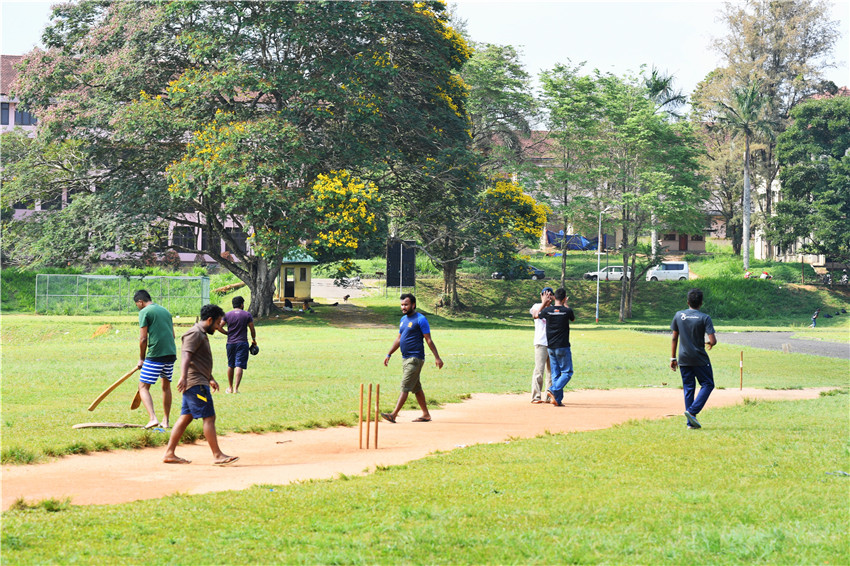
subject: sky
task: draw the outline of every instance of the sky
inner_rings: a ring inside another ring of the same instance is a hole
[[[674,76],[679,89],[689,94],[703,78],[721,62],[711,47],[712,39],[724,35],[724,27],[716,20],[723,3],[685,0],[660,2],[624,1],[617,2],[525,1],[462,0],[456,3],[458,16],[466,20],[470,36],[477,42],[513,45],[521,50],[527,71],[534,77],[542,70],[551,68],[558,63],[586,63],[585,68],[613,72],[617,74],[637,73],[642,65],[654,66]],[[0,0],[2,27],[2,54],[11,55],[23,54],[39,44],[41,33],[48,20],[52,1],[32,0],[25,1]],[[839,86],[850,86],[850,0],[837,0],[833,3],[832,20],[839,20],[842,33],[832,57],[839,66],[828,71],[827,77]]]

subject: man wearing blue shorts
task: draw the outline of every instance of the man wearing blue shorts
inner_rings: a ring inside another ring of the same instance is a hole
[[[214,455],[214,464],[221,465],[236,461],[239,457],[229,456],[221,451],[218,444],[215,423],[216,418],[212,396],[212,392],[220,390],[218,384],[212,375],[213,360],[208,337],[217,330],[222,331],[224,312],[218,305],[204,305],[200,313],[200,320],[182,338],[181,375],[176,388],[183,394],[181,414],[172,431],[163,462],[175,464],[187,464],[191,462],[175,455],[175,450],[185,430],[195,417],[203,419],[203,434]]]
[[[252,344],[256,344],[256,333],[251,313],[244,310],[244,297],[237,296],[232,299],[233,309],[225,315],[224,322],[227,326],[227,333],[228,338],[226,342],[228,387],[224,393],[238,393],[243,373],[247,368],[249,349],[247,333],[250,328]]]
[[[139,384],[139,396],[149,415],[149,421],[144,427],[149,429],[160,425],[154,410],[150,387],[162,377],[164,419],[161,424],[164,428],[168,428],[172,401],[171,382],[176,354],[175,337],[171,315],[167,309],[152,302],[151,295],[145,290],[138,290],[134,295],[134,301],[139,311],[140,341],[140,360],[137,367],[141,369]]]
[[[408,293],[400,295],[402,315],[398,335],[384,361],[386,367],[392,355],[397,349],[401,348],[403,362],[403,376],[400,394],[395,408],[392,413],[381,413],[383,418],[392,423],[396,423],[396,417],[403,407],[410,393],[414,393],[423,414],[413,422],[429,422],[431,418],[427,407],[425,395],[420,382],[420,376],[425,357],[423,340],[427,343],[435,358],[436,366],[440,369],[444,365],[430,336],[430,327],[426,317],[416,311],[416,300],[414,295]]]
[[[711,317],[699,311],[703,301],[703,292],[698,289],[691,289],[687,296],[688,309],[677,312],[671,322],[672,338],[672,349],[670,366],[673,371],[678,367],[682,376],[687,427],[691,429],[700,429],[701,425],[695,416],[703,409],[714,387],[713,372],[706,348],[710,350],[717,342]],[[700,386],[699,394],[695,395],[697,380]],[[708,342],[704,340],[708,334]]]

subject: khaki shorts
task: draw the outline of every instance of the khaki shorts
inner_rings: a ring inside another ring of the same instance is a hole
[[[410,393],[416,393],[422,390],[420,379],[421,370],[424,365],[424,360],[414,357],[409,358],[403,358],[402,362],[403,374],[401,386],[401,390]]]

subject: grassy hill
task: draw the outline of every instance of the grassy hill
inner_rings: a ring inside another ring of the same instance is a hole
[[[630,324],[667,326],[674,311],[685,308],[687,291],[697,286],[705,293],[704,309],[716,322],[743,326],[807,326],[815,309],[820,307],[823,313],[850,310],[850,292],[846,289],[831,290],[822,287],[804,286],[774,281],[715,278],[706,278],[690,281],[638,282]],[[558,281],[500,281],[462,278],[459,282],[459,296],[467,308],[456,316],[474,319],[525,319],[531,305],[536,301],[543,286],[557,286]],[[596,283],[588,281],[568,281],[566,287],[570,305],[576,312],[580,322],[591,322],[595,319]],[[618,323],[620,282],[600,282],[600,323]],[[418,279],[417,284],[418,301],[423,307],[432,310],[441,293],[443,282],[439,279]],[[850,314],[843,314],[831,319],[819,318],[819,326],[850,326]]]

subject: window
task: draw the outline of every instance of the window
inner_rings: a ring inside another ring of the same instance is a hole
[[[663,239],[665,241],[675,241],[678,239],[676,234],[675,233],[672,233],[668,234],[664,234]]]
[[[48,199],[40,200],[41,210],[60,210],[62,207],[62,195],[60,194]]]
[[[225,228],[225,231],[232,237],[235,242],[236,246],[240,252],[244,253],[247,249],[246,246],[247,234],[238,228]],[[232,253],[235,251],[230,248],[229,244],[226,244],[226,250]]]
[[[28,112],[16,110],[15,111],[15,125],[37,125],[37,120],[33,115]]]
[[[9,125],[9,121],[10,103],[0,103],[0,124],[5,125]]]
[[[175,247],[179,247],[188,248],[194,250],[196,247],[196,233],[191,227],[185,226],[174,226],[172,237],[172,242]]]
[[[301,267],[300,270],[300,281],[302,282],[306,282],[307,280],[307,268]]]
[[[202,229],[201,234],[201,250],[206,251],[210,249],[210,245],[209,240],[208,231]],[[218,250],[211,250],[216,252],[220,250]]]
[[[702,241],[704,240],[704,236],[702,235],[692,235],[690,239],[692,240],[690,241]]]
[[[663,270],[668,271],[681,271],[685,268],[683,264],[674,263],[670,263],[668,264],[663,264]]]

